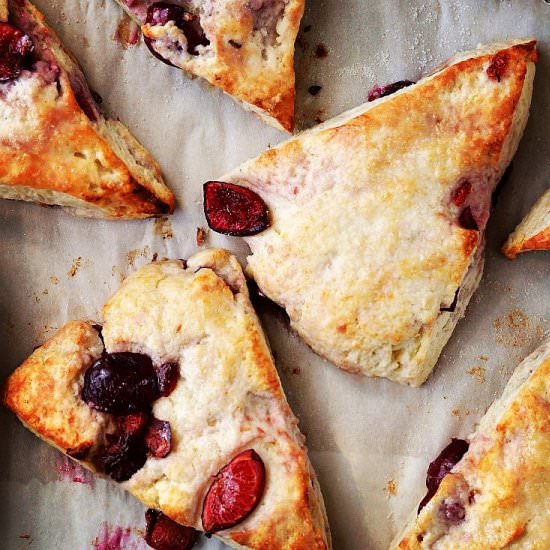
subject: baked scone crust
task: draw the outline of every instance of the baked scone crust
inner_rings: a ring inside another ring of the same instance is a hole
[[[544,195],[540,198],[527,215],[508,238],[502,249],[503,253],[510,259],[515,259],[518,253],[539,250],[550,250],[550,189],[548,189]]]
[[[263,293],[287,310],[293,328],[319,354],[343,369],[417,386],[425,381],[479,282],[483,264],[483,231],[489,214],[491,193],[516,150],[528,116],[536,56],[535,41],[517,41],[483,47],[461,55],[432,75],[398,92],[354,109],[266,152],[219,179],[253,189],[266,201],[272,215],[272,227],[246,240],[251,248],[247,269]],[[458,221],[460,209],[451,202],[452,193],[467,179],[473,186],[469,203],[480,230],[463,228]],[[490,78],[486,71],[497,56],[507,59],[507,69],[499,81]],[[452,305],[458,289],[456,311],[439,311]]]
[[[104,306],[103,338],[107,352],[128,351],[146,353],[157,363],[179,361],[180,377],[174,392],[154,402],[153,413],[156,418],[169,421],[172,432],[172,451],[165,459],[148,458],[144,466],[121,486],[149,507],[161,510],[175,521],[201,529],[201,504],[214,475],[243,449],[252,448],[262,457],[267,471],[266,490],[258,508],[244,522],[218,534],[225,542],[239,548],[330,549],[330,534],[319,486],[307,456],[304,439],[285,397],[262,329],[250,303],[245,279],[237,260],[226,251],[212,250],[197,254],[183,266],[181,261],[156,262],[142,268],[126,279],[121,288]],[[4,389],[4,401],[36,435],[70,455],[79,457],[78,450],[93,449],[108,431],[112,422],[111,415],[94,411],[80,397],[84,372],[104,350],[96,329],[88,322],[68,323],[51,341],[38,349],[11,375]],[[83,466],[94,470],[93,464],[81,459]]]
[[[247,109],[257,114],[269,124],[291,133],[294,127],[295,84],[294,61],[294,46],[305,5],[305,0],[225,0],[214,3],[203,0],[193,0],[189,5],[200,17],[201,25],[211,44],[197,48],[199,55],[191,55],[182,47],[177,58],[169,57],[173,64],[193,75],[200,76],[233,97]],[[185,45],[187,41],[184,34],[173,26],[152,26],[145,23],[147,8],[154,0],[116,0],[141,26],[144,36],[157,40],[176,40]]]
[[[174,210],[174,196],[164,183],[159,167],[149,153],[120,122],[104,118],[95,104],[83,74],[76,60],[66,51],[53,31],[46,23],[42,14],[27,0],[8,0],[10,21],[31,36],[40,59],[31,70],[24,70],[16,80],[0,84],[0,117],[7,122],[0,127],[0,198],[23,200],[64,207],[70,213],[88,217],[115,219],[135,219],[170,213]],[[88,117],[79,103],[78,95],[92,113],[92,119]]]
[[[444,478],[435,496],[392,544],[390,548],[404,550],[435,548],[439,550],[493,550],[505,548],[539,550],[550,548],[550,341],[523,361],[516,369],[501,398],[493,403],[471,439],[469,450],[458,464]],[[451,526],[442,520],[438,512],[442,503],[457,499],[464,505],[466,512],[464,521]]]

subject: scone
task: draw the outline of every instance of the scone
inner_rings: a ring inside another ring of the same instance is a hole
[[[182,6],[180,2],[155,2],[151,0],[117,0],[124,10],[140,24],[145,42],[153,54],[165,62],[202,78],[230,95],[245,108],[257,114],[269,124],[291,133],[294,126],[295,83],[294,64],[294,46],[304,8],[304,0],[220,0],[213,2],[206,0],[191,0]]]
[[[494,550],[507,548],[541,550],[550,548],[550,341],[523,361],[516,369],[501,398],[493,403],[468,443],[455,439],[430,467],[427,480],[429,491],[410,523],[391,545],[391,549]]]
[[[265,295],[286,309],[293,327],[316,352],[345,370],[417,386],[427,379],[478,284],[483,268],[484,231],[489,216],[491,194],[516,150],[527,121],[537,54],[535,41],[514,41],[486,46],[458,56],[431,75],[414,84],[404,81],[372,93],[374,100],[271,149],[216,181],[205,184],[205,212],[211,228],[228,234],[245,236],[252,252],[247,269]],[[246,211],[254,212],[248,225]]]
[[[144,218],[173,212],[174,196],[164,183],[157,163],[121,123],[103,116],[77,62],[64,48],[39,11],[26,0],[10,0],[0,8],[0,16],[9,8],[8,22],[0,19],[0,156],[0,198],[30,201],[42,204],[62,206],[70,213],[82,216],[113,219]]]
[[[250,302],[245,279],[237,260],[224,250],[210,250],[197,254],[189,260],[156,262],[142,268],[127,278],[118,292],[103,306],[104,326],[78,321],[69,323],[45,345],[37,349],[10,377],[4,389],[4,401],[31,431],[93,471],[109,475],[144,504],[181,524],[212,533],[236,548],[305,549],[330,549],[330,534],[319,486],[307,456],[304,439],[286,400],[265,337]]]
[[[550,189],[548,189],[544,195],[540,198],[527,215],[508,238],[502,249],[503,253],[510,259],[514,259],[518,253],[537,250],[550,250]]]

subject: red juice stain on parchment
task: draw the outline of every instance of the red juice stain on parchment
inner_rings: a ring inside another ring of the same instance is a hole
[[[58,478],[59,481],[67,481],[89,485],[91,485],[93,481],[93,477],[91,473],[80,465],[64,455],[61,454],[56,457],[56,463],[55,465]]]
[[[98,535],[92,543],[93,550],[147,550],[149,548],[142,538],[132,532],[132,529],[127,527],[113,526],[104,521],[100,527]]]

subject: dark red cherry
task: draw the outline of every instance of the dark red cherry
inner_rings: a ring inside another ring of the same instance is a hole
[[[175,522],[158,510],[148,509],[145,514],[146,520],[146,529],[145,540],[147,544],[156,550],[189,550],[195,545],[197,538],[197,531],[190,527],[183,526]]]
[[[147,451],[141,439],[141,438],[126,434],[119,435],[109,434],[106,436],[107,442],[97,459],[102,470],[114,480],[118,482],[122,482],[131,478],[136,472],[142,468],[146,461],[147,457]]]
[[[147,448],[151,455],[157,458],[164,458],[170,453],[172,445],[172,437],[170,425],[168,421],[164,421],[153,418],[147,428],[144,441]]]
[[[398,91],[403,88],[407,87],[414,84],[415,82],[407,80],[402,80],[381,87],[376,85],[369,91],[368,96],[368,101],[370,102],[375,100],[392,94]]]
[[[249,449],[239,454],[217,474],[207,493],[203,504],[202,519],[203,528],[208,533],[212,533],[229,528],[239,523],[249,516],[259,503],[263,494],[265,486],[265,469],[262,459],[254,450]]]
[[[418,512],[432,499],[440,485],[442,480],[447,474],[462,458],[469,448],[469,444],[467,441],[453,438],[448,446],[442,450],[438,457],[434,461],[430,463],[427,474],[426,481],[426,486],[428,490],[426,495],[419,505]]]
[[[149,414],[146,412],[137,412],[122,416],[118,419],[120,428],[123,434],[127,434],[132,436],[136,436],[144,431],[148,423],[149,419]]]
[[[18,77],[34,48],[32,39],[17,28],[7,23],[1,22],[0,25],[0,82],[14,79]]]
[[[163,26],[172,21],[184,34],[187,40],[187,52],[191,55],[198,56],[197,46],[208,46],[210,43],[200,23],[200,17],[189,12],[182,7],[177,5],[163,2],[158,2],[151,5],[148,9],[146,23],[152,26]],[[157,52],[154,47],[155,40],[145,37],[145,42],[149,49],[153,55],[169,65],[173,65],[170,61],[166,59]]]
[[[462,228],[470,230],[479,230],[478,224],[474,217],[472,212],[470,206],[465,207],[459,215],[459,223]]]
[[[157,372],[160,395],[164,397],[170,395],[175,388],[179,377],[179,364],[172,362],[166,363],[157,368]]]
[[[259,195],[247,188],[235,184],[213,181],[204,184],[203,188],[204,196],[204,211],[209,227],[219,233],[235,236],[250,236],[255,235],[268,228],[271,224],[268,207]]]
[[[146,355],[131,353],[114,353],[101,356],[85,373],[82,394],[82,399],[92,407],[103,412],[118,414],[124,414],[136,411],[143,411],[148,409],[150,403],[159,397],[157,376],[150,358]]]

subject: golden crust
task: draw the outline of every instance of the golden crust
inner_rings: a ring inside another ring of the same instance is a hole
[[[93,101],[84,76],[75,60],[67,53],[50,27],[45,23],[43,15],[31,4],[25,0],[10,0],[10,20],[31,36],[41,59],[31,70],[25,70],[18,79],[0,85],[5,88],[0,96],[0,115],[11,122],[0,129],[0,197],[60,205],[66,207],[70,212],[86,216],[119,219],[143,218],[172,212],[174,207],[174,196],[164,183],[158,166],[152,157],[119,122],[104,119]],[[79,104],[79,100],[91,114],[91,120]]]
[[[37,349],[10,377],[3,388],[3,399],[5,404],[18,415],[21,421],[35,433],[64,452],[74,454],[93,447],[99,433],[106,425],[103,418],[84,403],[73,389],[81,386],[83,373],[102,354],[103,346],[97,331],[89,323],[76,321],[66,324],[51,340]]]
[[[322,499],[297,422],[286,400],[265,338],[249,300],[245,278],[237,261],[226,251],[214,250],[200,253],[189,260],[186,268],[178,261],[157,262],[144,267],[131,275],[104,307],[103,336],[107,352],[127,351],[148,353],[157,364],[176,360],[180,366],[180,379],[170,396],[157,400],[152,408],[155,417],[171,422],[173,448],[165,459],[148,458],[143,468],[121,485],[148,507],[159,509],[178,522],[201,529],[200,517],[203,499],[213,476],[239,452],[253,447],[263,459],[267,472],[266,489],[259,507],[242,523],[218,534],[226,543],[246,548],[309,550],[330,548],[330,536]],[[37,350],[7,381],[3,400],[32,431],[63,451],[86,448],[98,444],[114,423],[111,415],[93,411],[79,398],[84,371],[104,349],[98,334],[89,324],[76,322],[68,325],[49,342]],[[80,463],[93,470],[93,465],[83,459]]]
[[[543,550],[550,547],[550,509],[549,505],[550,485],[550,343],[547,343],[530,356],[519,366],[507,387],[500,401],[495,402],[482,421],[471,442],[469,451],[443,480],[435,496],[391,547],[405,550],[435,548],[439,550],[493,550],[506,548]],[[455,525],[448,524],[437,514],[441,504],[451,500],[461,502],[465,508],[465,520]]]
[[[295,84],[294,63],[294,45],[304,9],[304,0],[225,0],[221,2],[200,1],[195,3],[202,27],[210,42],[208,46],[198,48],[199,55],[191,55],[187,52],[185,35],[173,26],[152,26],[145,23],[146,8],[154,2],[150,0],[127,1],[117,0],[120,5],[133,17],[141,23],[144,36],[156,40],[156,50],[176,66],[190,73],[201,77],[230,95],[245,107],[260,115],[265,121],[281,129],[292,133],[294,126]],[[178,42],[183,45],[175,54],[173,42]]]
[[[535,41],[514,42],[489,46],[464,55],[438,72],[393,95],[362,106],[263,153],[219,180],[245,185],[261,195],[270,208],[273,225],[257,236],[245,238],[251,248],[248,269],[264,294],[286,309],[294,328],[314,350],[343,369],[414,385],[424,382],[477,285],[482,266],[480,250],[482,232],[461,227],[458,221],[461,209],[469,205],[482,231],[488,218],[491,192],[514,154],[527,119],[536,54]],[[452,193],[467,179],[474,188],[463,207],[452,204]],[[488,77],[487,70],[497,56],[506,58],[506,69],[499,82]],[[452,303],[459,288],[457,312],[439,311]]]
[[[509,237],[502,248],[502,252],[510,259],[515,259],[518,253],[529,251],[542,250],[550,250],[550,188],[537,202],[526,216]]]

